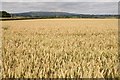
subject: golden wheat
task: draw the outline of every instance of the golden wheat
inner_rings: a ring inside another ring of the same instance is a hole
[[[110,77],[114,78],[119,76],[118,67],[119,63],[118,58],[118,28],[117,19],[44,19],[46,20],[43,19],[39,20],[34,20],[8,21],[2,22],[3,36],[3,67],[4,69],[3,74],[3,78],[14,78],[12,77],[19,78],[23,78],[21,77],[28,78],[105,78]]]

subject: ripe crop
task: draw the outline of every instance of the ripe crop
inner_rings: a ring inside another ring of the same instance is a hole
[[[3,21],[2,24],[2,33],[3,31],[2,39],[3,39],[2,43],[3,51],[2,49],[3,67],[4,71],[3,72],[3,78],[14,78],[12,77],[19,78],[107,78],[112,77],[112,78],[120,76],[118,70],[119,72],[118,64],[119,66],[118,55],[118,26],[117,19],[43,19],[39,20],[35,20],[7,21]]]

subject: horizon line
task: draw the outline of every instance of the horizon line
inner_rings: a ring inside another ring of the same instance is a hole
[[[18,14],[23,13],[36,12],[58,12],[65,13],[76,14],[89,15],[120,15],[119,13],[115,14],[111,13],[106,13],[102,14],[104,13],[99,14],[89,13],[77,13],[73,12],[61,11],[29,11],[17,12],[11,12],[4,10],[0,10],[1,11],[5,11],[11,14]]]

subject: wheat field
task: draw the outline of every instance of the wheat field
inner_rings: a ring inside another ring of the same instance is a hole
[[[8,21],[4,21],[3,20],[1,30],[2,28],[2,43],[3,73],[2,77],[5,78],[112,78],[119,77],[119,73],[118,44],[118,20],[116,19],[37,19],[35,20],[22,20]]]

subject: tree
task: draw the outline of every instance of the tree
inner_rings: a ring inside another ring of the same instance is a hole
[[[0,17],[11,17],[11,14],[6,12],[7,11],[0,11]]]

